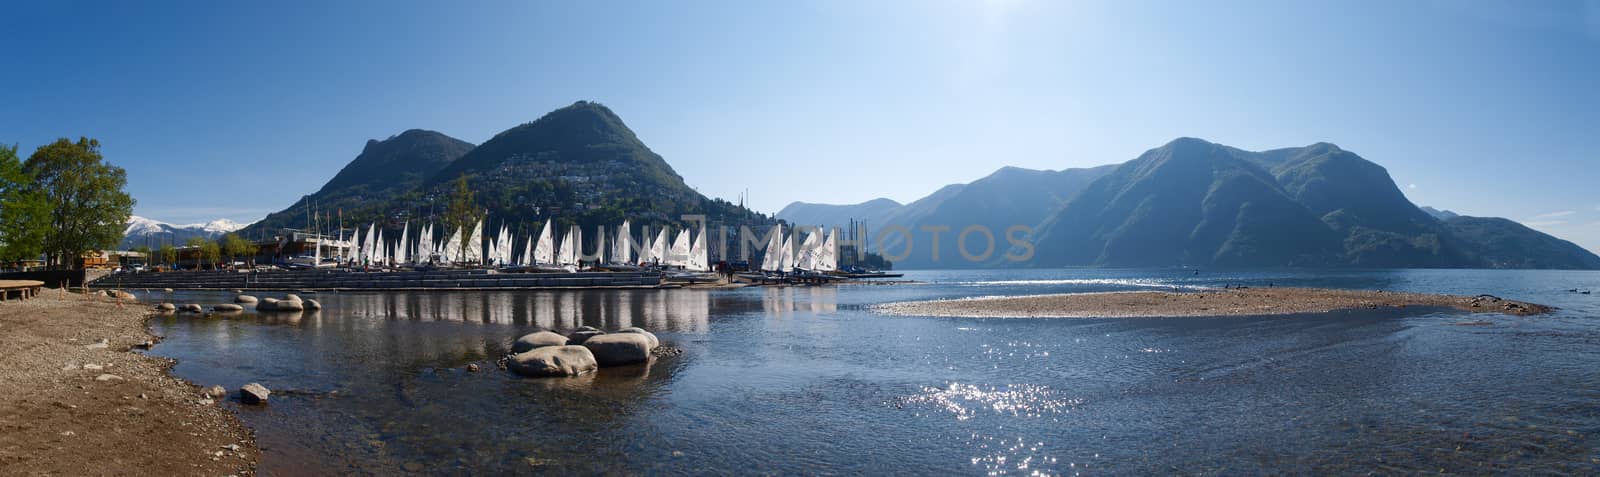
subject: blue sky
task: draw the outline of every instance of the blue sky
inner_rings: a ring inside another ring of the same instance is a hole
[[[1330,141],[1386,166],[1413,201],[1472,215],[1509,217],[1600,251],[1600,29],[1600,1],[1482,2],[1091,2],[996,0],[989,1],[605,2],[31,2],[6,7],[0,38],[0,142],[20,144],[24,154],[57,137],[99,137],[109,161],[127,168],[139,215],[175,222],[256,219],[317,189],[373,138],[382,139],[409,128],[432,129],[475,143],[579,98],[606,103],[693,185],[708,195],[732,198],[748,188],[752,206],[771,213],[793,200],[841,203],[885,197],[908,202],[948,183],[971,181],[1003,165],[1055,169],[1120,162],[1178,136],[1193,136],[1252,150]]]

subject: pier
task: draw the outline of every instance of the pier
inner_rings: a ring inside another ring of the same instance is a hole
[[[27,299],[38,295],[44,284],[42,281],[30,280],[0,280],[0,301],[7,301],[14,297],[18,299]]]
[[[268,271],[197,271],[121,274],[106,276],[88,284],[94,288],[135,289],[259,290],[367,290],[382,291],[405,290],[462,290],[584,288],[653,288],[661,285],[660,273],[622,272],[533,273],[501,273],[485,270],[385,271],[320,270]]]

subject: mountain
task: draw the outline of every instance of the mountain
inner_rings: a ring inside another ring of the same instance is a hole
[[[1262,152],[1250,152],[1191,138],[1180,138],[1122,165],[1088,187],[1039,227],[1032,266],[1221,266],[1487,267],[1595,268],[1600,259],[1579,247],[1503,219],[1455,218],[1442,221],[1408,201],[1383,167],[1328,143]]]
[[[836,224],[847,223],[851,220],[870,222],[904,206],[898,202],[885,198],[880,198],[856,204],[843,205],[797,202],[789,204],[777,213],[777,217],[793,224]]]
[[[476,195],[477,203],[488,211],[491,218],[504,219],[513,230],[536,231],[546,218],[553,218],[559,226],[580,225],[590,231],[595,226],[614,226],[629,218],[635,226],[681,225],[683,214],[705,215],[713,227],[722,223],[732,226],[769,224],[771,219],[725,200],[708,198],[691,187],[662,157],[648,148],[614,111],[596,102],[581,101],[551,112],[534,121],[501,132],[438,172],[422,186],[424,197],[446,197],[463,178]]]
[[[1488,268],[1513,268],[1600,269],[1600,257],[1573,243],[1537,231],[1507,219],[1460,216],[1454,216],[1444,220],[1456,237],[1470,244],[1471,253],[1475,261]]]
[[[1452,211],[1439,209],[1427,206],[1423,206],[1419,209],[1439,220],[1444,220],[1446,221],[1452,218],[1459,217],[1460,215]]]
[[[1018,225],[1031,227],[1047,217],[1085,186],[1111,171],[1113,166],[1069,169],[1057,171],[1004,167],[971,183],[948,185],[921,199],[902,206],[886,199],[845,206],[820,206],[802,203],[791,204],[776,216],[793,224],[824,225],[844,225],[852,219],[865,221],[872,233],[870,245],[876,249],[880,246],[891,255],[899,254],[906,246],[904,233],[888,230],[901,228],[912,233],[911,253],[895,263],[897,268],[970,267],[984,264],[963,259],[958,248],[957,236],[968,226],[977,225],[986,227],[995,235],[996,253],[1005,249],[1007,228]],[[920,230],[922,226],[948,226],[950,230],[940,234],[935,261],[931,233]],[[978,255],[987,239],[979,234],[969,235],[968,251]]]
[[[314,206],[325,219],[332,215],[330,222],[338,222],[340,214],[352,226],[359,221],[375,220],[386,215],[384,204],[403,200],[407,194],[414,194],[420,185],[472,149],[473,145],[437,132],[412,128],[382,141],[368,140],[360,154],[345,166],[320,189],[281,211],[271,214],[241,231],[244,236],[256,239],[267,238],[284,227],[306,228],[310,209]]]
[[[411,130],[383,141],[368,141],[363,152],[316,192],[247,229],[248,237],[270,236],[285,227],[305,227],[308,206],[330,216],[341,212],[344,226],[351,229],[374,222],[396,233],[408,222],[414,231],[420,222],[443,223],[453,195],[464,181],[472,196],[472,214],[480,216],[487,212],[487,230],[507,226],[519,237],[527,237],[551,218],[562,232],[568,224],[584,226],[586,243],[593,247],[593,226],[615,227],[626,218],[632,220],[637,235],[644,226],[683,225],[682,214],[705,214],[712,226],[771,223],[771,219],[724,200],[707,198],[688,185],[661,156],[650,150],[615,112],[596,102],[580,101],[506,130],[477,146],[431,131]],[[338,216],[318,228],[330,232],[339,224]]]
[[[156,247],[163,243],[181,245],[194,236],[213,240],[223,234],[241,229],[244,225],[225,219],[219,219],[204,223],[181,225],[177,225],[137,216],[130,216],[125,230],[124,237],[117,247],[121,250],[129,250],[142,246]]]

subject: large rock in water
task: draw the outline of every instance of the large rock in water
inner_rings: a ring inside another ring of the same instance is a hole
[[[305,310],[319,310],[323,307],[317,300],[313,299],[305,299],[303,302],[303,306]]]
[[[512,353],[523,353],[538,348],[549,346],[563,346],[568,344],[568,338],[559,334],[548,331],[542,331],[521,336],[512,344]]]
[[[659,346],[659,339],[652,333],[639,327],[629,327],[617,331],[614,333],[631,333],[640,334],[646,336],[650,344],[650,348],[653,349]]]
[[[544,346],[514,355],[508,360],[508,368],[520,375],[534,377],[553,377],[574,376],[593,371],[598,367],[595,355],[585,346],[560,345],[562,346]]]
[[[263,404],[267,402],[270,392],[267,388],[257,383],[251,383],[241,387],[239,392],[241,401],[246,404]]]
[[[243,306],[236,304],[218,304],[213,306],[213,311],[224,312],[228,312],[243,311]]]
[[[583,346],[593,353],[599,365],[605,367],[622,365],[647,361],[650,356],[651,345],[649,339],[645,335],[636,333],[613,333],[594,337],[587,340]]]
[[[241,294],[235,297],[235,302],[243,304],[250,304],[257,303],[258,299],[254,296]]]
[[[280,300],[273,298],[262,298],[256,307],[257,311],[273,311],[277,309],[277,304]]]
[[[568,335],[569,340],[567,344],[574,345],[582,345],[589,339],[596,336],[604,335],[605,333],[597,328],[589,326],[581,326]]]

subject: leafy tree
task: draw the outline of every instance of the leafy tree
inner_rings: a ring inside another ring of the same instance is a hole
[[[196,268],[199,268],[200,263],[207,263],[212,264],[214,269],[216,263],[220,260],[221,254],[221,249],[217,242],[200,237],[192,237],[187,241],[186,245],[196,249],[198,255],[199,261]]]
[[[444,216],[445,232],[447,236],[459,228],[464,229],[464,233],[470,233],[470,228],[475,226],[480,219],[482,212],[478,209],[475,194],[469,186],[467,177],[463,175],[458,178],[456,187],[451,194]],[[462,257],[451,257],[450,260],[458,260]]]
[[[234,233],[226,233],[220,240],[223,252],[229,257],[230,262],[236,261],[240,257],[253,257],[256,252],[255,245]]]
[[[28,174],[16,153],[18,147],[0,145],[0,261],[11,261],[37,258],[43,251],[45,236],[49,229],[49,205],[45,198],[32,184],[32,177]]]
[[[171,245],[166,243],[160,244],[159,255],[163,263],[169,265],[175,264],[177,257],[177,250]]]
[[[66,267],[75,266],[77,257],[87,250],[112,248],[119,241],[135,200],[125,192],[126,174],[123,169],[104,162],[99,150],[101,145],[96,139],[80,138],[76,143],[62,138],[35,151],[24,164],[23,170],[33,178],[33,189],[43,195],[51,208],[49,216],[49,233],[45,237],[43,248],[49,264]]]

